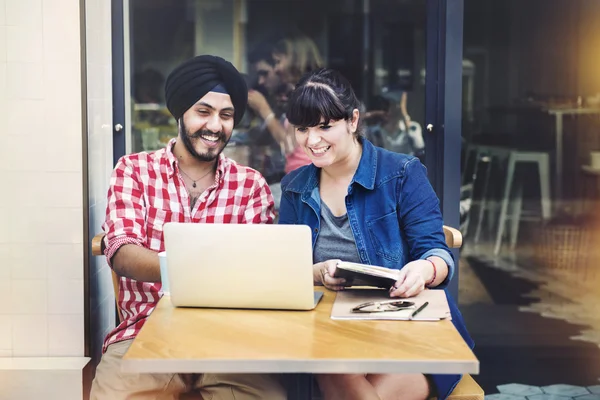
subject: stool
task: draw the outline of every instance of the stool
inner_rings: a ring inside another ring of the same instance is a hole
[[[538,168],[540,179],[540,195],[542,219],[547,220],[551,218],[550,177],[550,162],[548,153],[542,152],[511,151],[509,156],[508,165],[507,178],[505,184],[500,215],[495,247],[494,254],[498,255],[502,242],[508,210],[508,205],[513,185],[515,168],[518,163],[535,163]],[[515,247],[518,235],[519,225],[521,219],[522,205],[522,194],[523,182],[517,179],[515,195],[513,200],[511,222],[511,228],[510,237],[512,250]]]
[[[474,239],[474,243],[478,243],[481,232],[482,223],[485,211],[487,207],[487,198],[490,176],[494,163],[502,163],[509,158],[510,153],[515,149],[506,147],[483,145],[472,145],[468,147],[465,160],[465,173],[463,173],[463,187],[467,188],[466,181],[466,171],[470,159],[475,153],[475,164],[473,170],[470,195],[470,201],[472,204],[475,184],[479,177],[479,168],[481,162],[488,162],[488,167],[485,172],[483,184],[481,205],[480,206],[478,216],[478,222]],[[464,223],[463,237],[467,235],[469,225],[471,216],[469,212]],[[493,221],[494,213],[492,209],[488,209],[488,220]]]

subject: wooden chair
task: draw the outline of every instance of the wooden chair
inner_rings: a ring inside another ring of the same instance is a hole
[[[465,374],[448,398],[451,400],[484,400],[484,392],[481,388],[470,375]],[[446,226],[443,227],[447,245],[451,248],[460,248],[462,245],[462,236],[459,230]],[[92,241],[92,254],[96,256],[103,255],[105,246],[103,233],[95,235]],[[118,298],[119,288],[119,279],[113,269],[112,274],[115,298]],[[119,321],[123,317],[117,303],[117,308],[119,316]],[[299,392],[306,393],[304,388],[298,388]]]

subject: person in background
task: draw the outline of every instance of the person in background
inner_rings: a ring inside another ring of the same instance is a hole
[[[422,159],[425,149],[425,145],[421,125],[415,121],[412,121],[407,112],[406,105],[407,94],[403,91],[399,92],[388,92],[375,97],[371,102],[372,108],[366,113],[367,131],[366,136],[376,145],[392,151],[416,156]]]
[[[319,69],[308,74],[300,80],[290,98],[287,116],[295,131],[296,142],[311,160],[311,164],[299,168],[286,175],[282,181],[282,194],[279,224],[307,224],[313,233],[313,277],[315,284],[321,284],[331,290],[343,290],[347,283],[343,278],[336,277],[336,264],[339,260],[374,265],[398,270],[398,281],[390,288],[389,297],[413,297],[425,289],[444,289],[451,280],[455,266],[453,256],[446,244],[439,202],[427,178],[425,168],[417,158],[376,147],[362,136],[361,105],[347,79],[336,71],[329,69]],[[433,397],[445,399],[460,380],[459,375],[387,374],[322,374],[315,376],[325,399],[364,400],[394,399],[423,400]],[[453,323],[469,346],[474,346],[455,302],[448,297]]]
[[[317,46],[312,39],[305,35],[300,33],[295,33],[280,40],[276,43],[273,49],[272,54],[274,61],[274,70],[284,84],[291,88],[296,84],[303,74],[313,70],[325,66]],[[299,146],[295,142],[293,130],[287,123],[284,123],[287,132],[288,150],[287,154],[285,172],[288,173],[299,167],[310,164],[310,160]]]
[[[274,196],[275,204],[275,210],[279,209],[280,191],[280,180],[285,174],[286,156],[291,150],[284,124],[285,120],[283,108],[278,100],[278,96],[282,84],[281,80],[274,70],[274,62],[271,52],[272,46],[264,43],[251,52],[248,59],[254,79],[249,89],[248,98],[248,105],[258,123],[248,128],[248,135],[250,142],[251,150],[250,154],[251,160],[250,164],[262,172],[266,179]]]
[[[179,399],[181,394],[190,394],[186,398],[209,399],[286,399],[286,394],[276,377],[265,374],[246,375],[242,374],[134,374],[121,371],[122,358],[161,297],[161,279],[158,253],[165,250],[162,226],[168,222],[207,223],[272,223],[274,219],[272,194],[261,174],[224,156],[222,152],[231,137],[234,126],[239,123],[246,109],[248,90],[243,78],[231,63],[219,57],[204,55],[187,60],[173,70],[166,80],[165,91],[166,105],[178,124],[178,136],[170,141],[166,148],[153,152],[126,155],[118,161],[110,181],[107,210],[103,229],[106,233],[105,254],[109,264],[119,277],[118,303],[124,319],[105,339],[102,358],[97,368],[90,395],[91,400],[158,399]],[[222,251],[228,251],[226,242]]]

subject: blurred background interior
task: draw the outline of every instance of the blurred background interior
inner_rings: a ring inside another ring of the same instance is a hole
[[[460,261],[459,301],[468,326],[476,342],[475,352],[481,362],[481,374],[475,378],[489,395],[500,392],[520,396],[542,395],[544,391],[568,397],[583,396],[597,400],[600,374],[600,314],[594,310],[600,296],[598,255],[600,160],[600,2],[592,0],[465,0],[463,59],[461,230],[465,238]],[[223,56],[245,73],[250,88],[256,93],[242,124],[238,126],[226,151],[229,156],[262,172],[277,195],[277,184],[293,161],[293,139],[286,137],[285,107],[287,96],[301,73],[322,65],[337,69],[348,77],[365,106],[367,137],[378,145],[422,158],[427,150],[424,145],[426,34],[426,2],[422,0],[304,0],[300,1],[250,0],[129,0],[126,94],[129,101],[127,152],[150,151],[164,146],[176,133],[176,125],[164,106],[163,81],[172,67],[192,55],[207,53]],[[264,117],[271,113],[280,124],[271,130]]]

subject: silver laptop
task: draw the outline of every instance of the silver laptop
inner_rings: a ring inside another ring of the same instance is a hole
[[[315,292],[313,285],[311,232],[309,226],[299,225],[244,224],[171,223],[164,224],[164,234],[170,294],[173,305],[187,307],[242,308],[304,310],[314,309],[321,297],[323,292]]]

